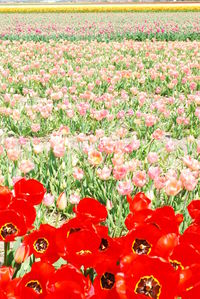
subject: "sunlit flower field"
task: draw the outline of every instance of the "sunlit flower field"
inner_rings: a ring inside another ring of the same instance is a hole
[[[4,266],[0,267],[0,299],[53,299],[57,298],[84,299],[185,299],[198,298],[200,290],[200,185],[200,48],[199,12],[188,13],[130,14],[5,14],[0,21],[0,241],[4,246]]]
[[[0,15],[0,29],[0,35],[2,39],[6,39],[19,40],[19,39],[40,41],[47,41],[51,39],[59,40],[60,38],[73,41],[82,39],[104,41],[131,39],[141,41],[155,38],[158,40],[200,40],[199,34],[200,28],[200,13],[196,11],[192,12],[177,12],[173,13],[166,12],[158,13],[144,13],[140,12],[134,13],[70,13],[43,13],[21,14],[17,13]]]

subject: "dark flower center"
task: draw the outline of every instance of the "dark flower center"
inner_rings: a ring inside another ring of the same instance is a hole
[[[77,232],[81,230],[81,228],[70,228],[70,229],[67,233],[67,239],[69,236],[70,235],[73,233]]]
[[[39,253],[44,253],[47,249],[49,245],[49,243],[47,239],[43,238],[40,238],[36,240],[33,245],[34,249]]]
[[[26,287],[32,288],[37,294],[41,294],[42,292],[42,288],[39,282],[40,281],[34,280],[29,281],[26,285]]]
[[[101,243],[99,247],[99,251],[104,251],[108,248],[109,244],[107,239],[102,238],[101,241]]]
[[[135,239],[132,246],[133,252],[139,255],[148,254],[150,253],[151,249],[151,245],[145,240],[139,239]]]
[[[105,272],[101,277],[100,282],[102,289],[112,289],[115,283],[115,278],[114,274],[107,272]]]
[[[136,285],[135,289],[135,293],[138,294],[144,295],[150,298],[156,299],[160,299],[159,298],[161,291],[161,286],[158,280],[152,276],[144,276],[146,277],[142,277]]]
[[[183,271],[184,268],[182,264],[176,260],[170,260],[170,263],[175,270],[182,269]]]
[[[3,225],[0,230],[0,234],[2,237],[4,241],[8,235],[9,236],[16,234],[18,231],[17,227],[11,223],[7,223]]]

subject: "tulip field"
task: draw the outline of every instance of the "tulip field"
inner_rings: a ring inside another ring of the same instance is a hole
[[[185,12],[178,11],[170,12],[112,12],[58,13],[54,12],[22,14],[16,11],[2,13],[0,6],[0,249],[0,299],[198,299],[200,295],[200,94],[200,14],[197,10]]]

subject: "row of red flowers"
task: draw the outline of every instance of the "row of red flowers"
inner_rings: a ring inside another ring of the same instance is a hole
[[[65,298],[74,299],[96,299],[100,298],[127,299],[174,299],[178,298],[189,299],[199,298],[200,290],[200,200],[193,200],[188,207],[188,211],[192,219],[192,224],[180,235],[179,227],[183,220],[183,216],[175,213],[172,207],[166,206],[154,210],[150,208],[151,201],[142,193],[136,194],[134,198],[127,196],[130,212],[126,219],[127,234],[117,238],[111,238],[108,233],[108,229],[105,224],[107,216],[107,211],[103,204],[92,198],[83,198],[74,209],[75,217],[58,228],[45,224],[41,224],[39,229],[34,229],[34,223],[36,216],[35,205],[40,204],[46,191],[42,184],[34,180],[22,179],[15,184],[13,193],[6,187],[0,187],[0,240],[6,243],[14,241],[17,236],[22,236],[22,243],[16,253],[15,259],[19,264],[32,255],[38,260],[32,264],[31,270],[22,277],[14,278],[16,269],[5,266],[0,267],[0,299],[41,299]],[[66,264],[57,269],[52,265],[61,257],[66,260]]]

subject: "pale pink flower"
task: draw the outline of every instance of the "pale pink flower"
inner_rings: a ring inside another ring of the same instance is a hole
[[[21,172],[25,174],[29,172],[34,169],[34,163],[32,161],[28,160],[22,160],[19,166],[19,168],[21,171]]]
[[[161,129],[157,129],[153,132],[152,137],[153,138],[157,140],[163,139],[162,138],[164,135],[164,131],[161,130]]]
[[[32,132],[36,132],[35,133],[39,131],[40,129],[40,124],[32,124],[31,127]]]
[[[155,167],[151,166],[148,171],[148,176],[151,177],[149,178],[153,180],[157,177],[161,175],[160,174],[161,171],[159,167]]]
[[[112,169],[111,167],[104,166],[103,169],[97,169],[97,173],[98,177],[102,180],[108,180],[110,177]]]
[[[53,152],[56,157],[60,158],[64,156],[65,152],[65,146],[61,143],[62,144],[58,144],[53,147]]]
[[[133,190],[133,186],[130,180],[126,181],[119,181],[117,186],[117,190],[120,195],[126,195],[130,194]]]
[[[79,194],[75,192],[71,194],[69,198],[69,202],[72,204],[78,204],[79,203],[81,199]]]
[[[5,146],[6,150],[7,149],[11,148],[12,149],[17,146],[17,139],[13,137],[9,137],[7,138],[6,138],[4,142]]]
[[[62,134],[63,135],[68,135],[70,132],[70,128],[67,126],[62,125],[59,129],[58,132]]]
[[[129,143],[124,146],[124,152],[126,153],[130,153],[137,150],[140,146],[140,140],[139,140],[135,138],[134,139],[133,141]]]
[[[200,169],[200,165],[199,161],[193,158],[188,155],[184,157],[183,156],[183,161],[185,165],[189,168],[194,171],[198,171]]]
[[[67,117],[72,118],[74,117],[74,111],[72,109],[68,109],[66,112]]]
[[[125,137],[125,136],[127,133],[127,129],[122,127],[120,128],[118,128],[120,129],[116,132],[119,137],[121,138]]]
[[[28,139],[23,137],[24,136],[20,136],[19,139],[20,146],[21,145],[26,145],[28,141]]]
[[[100,138],[104,136],[105,135],[105,131],[102,129],[97,129],[96,132],[95,132],[97,137]]]
[[[79,133],[81,134],[77,135],[77,137],[76,137],[78,142],[82,142],[86,140],[86,135],[83,133]]]
[[[156,163],[158,160],[158,156],[156,152],[149,152],[147,158],[148,162],[151,164]]]
[[[127,173],[127,168],[125,166],[121,165],[122,166],[115,166],[113,172],[113,176],[116,180],[120,180],[124,178],[125,178],[125,177]]]
[[[111,159],[114,166],[117,166],[118,164],[118,166],[123,164],[124,162],[124,154],[122,153],[115,153],[113,158]]]
[[[89,150],[88,156],[88,160],[91,165],[96,166],[102,163],[103,162],[103,158],[102,155],[99,151],[95,150],[91,150],[90,152]]]
[[[192,172],[188,169],[183,169],[185,170],[182,170],[180,177],[180,179],[185,189],[189,191],[193,191],[195,189],[198,182],[198,179],[196,179]]]
[[[168,153],[172,152],[173,150],[174,152],[175,147],[174,142],[171,140],[170,140],[165,144],[165,148]]]
[[[182,189],[182,185],[181,181],[176,179],[177,178],[172,177],[166,181],[166,184],[164,189],[166,194],[169,196],[174,196],[178,194]]]
[[[177,174],[176,170],[172,169],[169,169],[166,174],[166,178],[169,179],[172,177],[177,179]]]
[[[43,200],[42,201],[43,204],[48,207],[53,205],[54,201],[54,196],[52,194],[48,193],[47,192],[44,196]]]
[[[154,184],[155,188],[159,190],[164,188],[166,183],[166,178],[164,177],[159,176],[154,179]]]
[[[151,126],[155,125],[156,121],[157,120],[155,115],[147,115],[145,121],[145,123],[147,127],[151,127]]]
[[[144,171],[137,171],[134,175],[132,181],[135,186],[139,187],[143,187],[146,183],[146,172]]]
[[[142,163],[138,160],[133,158],[132,160],[128,161],[124,164],[127,169],[127,172],[131,172],[136,171],[136,170],[141,164]]]
[[[81,168],[75,167],[73,171],[73,176],[76,180],[80,180],[83,179],[84,175],[84,172]]]
[[[20,153],[20,151],[16,148],[9,148],[7,151],[7,155],[9,160],[15,161],[19,159]]]
[[[114,141],[107,139],[104,145],[104,152],[108,154],[109,154],[113,153],[115,148],[115,144]]]
[[[35,144],[33,145],[33,149],[34,153],[38,154],[42,152],[44,148],[43,144],[39,143],[41,144]]]

